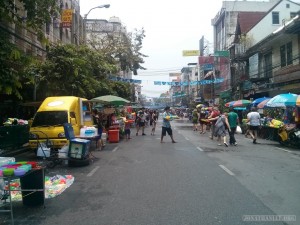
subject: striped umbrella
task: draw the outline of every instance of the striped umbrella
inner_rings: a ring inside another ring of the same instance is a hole
[[[300,106],[300,96],[299,94],[296,100],[296,105],[299,106]]]
[[[258,106],[256,107],[261,109],[265,107],[267,103],[271,98],[270,99],[266,99],[261,102],[257,105]]]
[[[225,104],[226,107],[244,107],[249,105],[250,103],[251,105],[251,101],[243,99],[240,100],[232,101]]]

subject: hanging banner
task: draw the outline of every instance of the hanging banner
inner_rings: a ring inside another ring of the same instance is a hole
[[[61,22],[62,28],[70,28],[72,27],[72,23],[73,9],[64,9],[66,10],[62,10]]]
[[[216,85],[216,83],[220,83],[224,81],[224,78],[217,78],[219,79],[207,80],[196,81],[186,82],[168,82],[158,81],[154,81],[154,85],[163,85],[180,86],[188,86],[188,85],[192,86],[199,85],[203,85],[215,83]]]
[[[141,84],[142,82],[142,80],[138,80],[125,78],[113,76],[109,76],[108,79],[114,81],[119,81],[128,83]]]

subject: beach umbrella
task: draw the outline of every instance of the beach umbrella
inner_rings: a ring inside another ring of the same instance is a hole
[[[296,105],[299,106],[300,106],[300,96],[299,94],[296,100]]]
[[[256,107],[259,103],[263,102],[264,100],[271,99],[270,97],[261,97],[263,98],[258,98],[254,100],[251,104],[251,105]]]
[[[257,105],[256,107],[260,109],[264,108],[265,107],[267,103],[271,98],[267,99],[264,100],[258,104]]]
[[[251,101],[244,99],[240,99],[242,100],[237,100],[229,102],[224,105],[227,107],[245,107],[249,105],[250,103],[251,105]]]
[[[126,103],[130,103],[130,101],[121,97],[112,95],[104,95],[106,96],[102,96],[94,98],[89,101],[94,102],[96,102],[101,103],[106,105],[108,104],[117,106],[121,105],[125,105]]]
[[[266,104],[266,107],[283,107],[292,106],[296,106],[296,103],[298,96],[297,94],[289,93],[283,93],[285,94],[280,94],[275,96],[269,100]]]

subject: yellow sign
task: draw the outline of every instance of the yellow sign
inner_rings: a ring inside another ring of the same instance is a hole
[[[184,55],[182,56],[199,56],[200,55],[200,51],[198,50],[183,50],[182,54]]]
[[[62,11],[61,22],[63,28],[70,28],[72,25],[72,21],[73,9],[66,9]]]

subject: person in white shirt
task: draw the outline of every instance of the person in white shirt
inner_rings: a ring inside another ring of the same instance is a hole
[[[249,122],[249,129],[251,137],[253,140],[253,144],[257,144],[256,139],[257,141],[257,135],[259,128],[261,125],[261,119],[260,115],[257,111],[255,107],[252,107],[251,110],[252,111],[247,114],[247,122]]]

